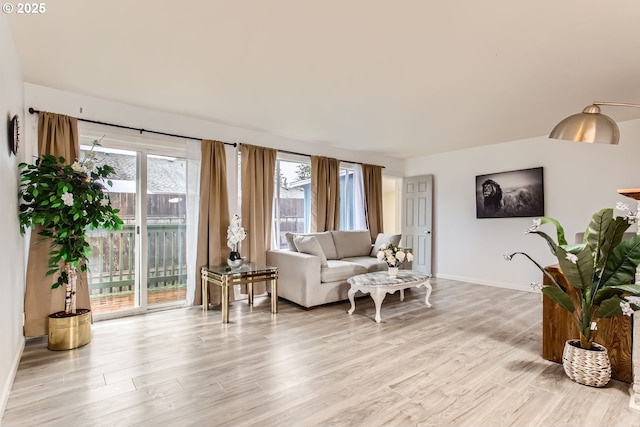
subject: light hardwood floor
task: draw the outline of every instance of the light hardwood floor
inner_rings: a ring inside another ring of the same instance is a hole
[[[357,299],[355,314],[347,315],[348,301],[307,311],[281,299],[277,316],[269,312],[269,298],[258,297],[252,309],[244,301],[231,304],[229,324],[222,324],[219,309],[203,313],[200,306],[94,323],[90,345],[67,352],[49,352],[43,339],[28,341],[3,419],[3,425],[106,426],[482,426],[640,426],[640,413],[628,409],[629,385],[613,380],[607,388],[597,389],[575,384],[564,375],[561,365],[541,359],[541,302],[538,294],[474,285],[442,279],[433,282],[432,309],[424,306],[424,289],[408,291],[404,302],[400,302],[398,294],[388,295],[382,307],[382,324],[374,323],[374,305],[369,297]]]

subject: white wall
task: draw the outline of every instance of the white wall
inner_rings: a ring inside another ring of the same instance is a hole
[[[24,240],[20,235],[17,214],[18,171],[17,165],[25,155],[24,147],[20,148],[18,157],[9,154],[7,142],[7,120],[17,113],[24,123],[23,92],[23,81],[20,63],[8,25],[6,17],[3,13],[0,17],[0,50],[2,57],[0,64],[0,133],[0,198],[2,205],[0,212],[0,224],[2,224],[2,243],[0,247],[0,270],[3,276],[0,285],[0,420],[3,414],[24,344],[22,321],[25,275]]]
[[[353,151],[339,148],[323,143],[310,143],[258,131],[240,128],[199,119],[134,106],[25,83],[25,108],[32,107],[39,110],[71,115],[77,117],[182,135],[231,142],[244,143],[302,153],[334,157],[342,160],[386,166],[385,174],[402,176],[404,169],[404,162],[400,159],[383,157],[374,153]],[[33,124],[36,119],[32,116],[30,119]]]
[[[406,160],[406,176],[434,174],[434,272],[438,277],[449,278],[484,284],[527,290],[532,281],[541,281],[541,273],[526,258],[515,258],[510,262],[504,261],[502,253],[520,250],[527,252],[543,265],[555,264],[555,259],[539,236],[523,234],[531,224],[532,218],[476,219],[475,208],[475,176],[485,174],[542,166],[544,171],[545,215],[557,218],[563,225],[568,237],[584,231],[593,213],[601,208],[614,206],[617,201],[627,202],[632,209],[636,209],[636,201],[617,194],[616,189],[640,187],[640,119],[619,124],[621,137],[619,146],[588,144],[554,140],[542,137]],[[555,236],[552,226],[544,225],[545,229]]]
[[[383,192],[382,196],[383,214],[383,231],[386,233],[400,233],[401,231],[400,215],[402,190],[402,178],[388,176],[384,174],[383,179]]]

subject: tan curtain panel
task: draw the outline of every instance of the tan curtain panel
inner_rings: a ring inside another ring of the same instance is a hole
[[[319,232],[339,229],[340,204],[340,161],[336,159],[318,156],[311,156],[311,232]]]
[[[48,316],[53,313],[64,310],[65,288],[51,289],[51,285],[57,280],[57,275],[47,276],[50,241],[38,235],[38,229],[34,229],[31,233],[27,270],[25,300],[25,323],[24,332],[26,337],[48,335]],[[80,151],[77,122],[77,118],[46,112],[40,112],[38,116],[38,155],[52,155],[64,157],[67,163],[71,164],[79,158]],[[78,308],[90,308],[89,292],[86,272],[78,271],[78,277],[76,295]]]
[[[383,231],[382,189],[382,166],[369,165],[363,164],[362,166],[367,222],[371,236],[373,242],[379,233]]]
[[[198,237],[196,259],[196,283],[194,301],[194,305],[202,304],[202,293],[201,268],[206,266],[225,264],[229,249],[226,244],[226,237],[227,227],[230,225],[226,176],[226,156],[223,142],[217,141],[203,140],[201,145],[200,200],[198,227]],[[217,304],[221,303],[221,295],[220,288],[214,285],[208,292],[210,303]],[[229,298],[233,298],[232,291]]]
[[[266,265],[266,251],[270,248],[273,213],[273,200],[275,167],[277,151],[272,149],[243,144],[240,149],[241,155],[241,183],[242,201],[241,216],[242,224],[248,235],[242,243],[241,254],[250,261],[259,265]],[[266,292],[266,284],[257,282],[254,286],[254,293],[258,294]]]

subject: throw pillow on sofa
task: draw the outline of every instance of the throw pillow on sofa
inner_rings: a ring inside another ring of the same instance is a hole
[[[299,236],[314,236],[318,241],[326,258],[329,260],[339,259],[338,258],[335,245],[330,231],[324,231],[326,232],[308,233],[294,233],[288,232],[284,234],[288,242],[290,250],[295,252],[298,251],[293,241],[294,237]]]
[[[337,230],[331,232],[337,253],[338,259],[349,258],[347,257],[369,256],[371,249],[371,237],[368,230],[346,231],[348,230]]]
[[[321,262],[321,267],[327,267],[328,265],[327,259],[318,240],[315,236],[296,235],[293,239],[294,244],[298,252],[313,255],[319,257]]]
[[[395,246],[399,246],[401,238],[401,234],[387,234],[379,233],[369,255],[374,257],[377,256],[380,246],[385,245],[391,243]]]
[[[296,235],[296,234],[290,232],[286,232],[285,235],[289,248],[290,251],[297,252],[294,241],[293,240]]]

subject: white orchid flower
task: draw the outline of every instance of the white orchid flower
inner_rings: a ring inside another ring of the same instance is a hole
[[[624,214],[627,221],[631,223],[635,223],[638,219],[638,215],[630,209],[628,205],[622,202],[617,202],[616,205],[616,209],[622,211]]]
[[[617,202],[616,205],[616,209],[617,209],[623,212],[628,212],[630,209],[628,205],[626,203],[622,202]]]
[[[74,162],[71,166],[72,169],[76,172],[80,173],[85,172],[85,169],[83,165],[78,162]]]
[[[542,223],[540,218],[532,220],[532,224],[528,230],[524,232],[526,233],[524,234],[528,234],[532,232],[538,231],[538,230]]]
[[[74,198],[72,193],[65,192],[65,193],[61,195],[61,199],[62,199],[64,205],[69,206],[73,206]]]
[[[631,308],[629,303],[624,301],[620,301],[620,306],[624,315],[630,316],[633,315],[634,311],[632,308]]]
[[[535,291],[541,291],[543,287],[539,282],[531,282],[530,285],[531,289]]]
[[[626,296],[625,298],[628,302],[637,306],[640,306],[640,296]]]
[[[246,232],[244,228],[240,224],[240,218],[238,214],[234,214],[232,218],[229,226],[227,230],[227,244],[229,248],[233,251],[238,251],[238,245],[246,236]]]
[[[576,264],[578,260],[578,256],[572,253],[567,253],[565,258],[574,264]]]

